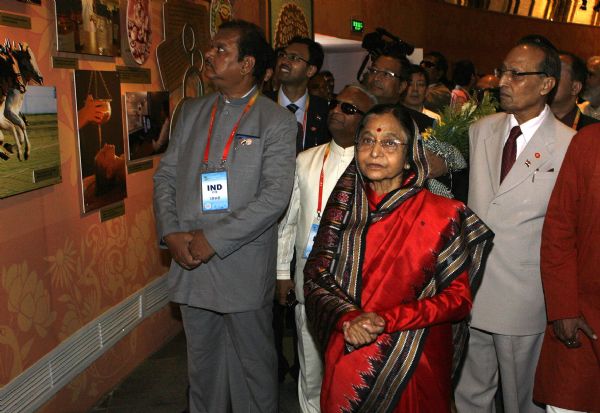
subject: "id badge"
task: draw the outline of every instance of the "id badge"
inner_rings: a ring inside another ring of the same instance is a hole
[[[315,238],[319,227],[320,222],[320,218],[316,217],[311,225],[309,233],[305,250],[303,256],[304,259],[307,259],[313,247]]]
[[[206,171],[202,172],[200,176],[202,191],[202,212],[206,213],[227,211],[229,209],[228,194],[228,176],[227,171],[223,169],[224,170]]]

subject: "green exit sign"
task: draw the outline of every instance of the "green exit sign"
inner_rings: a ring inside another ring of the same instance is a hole
[[[357,32],[359,33],[363,31],[364,27],[364,22],[360,20],[356,19],[352,19],[351,22],[351,28],[352,32]]]

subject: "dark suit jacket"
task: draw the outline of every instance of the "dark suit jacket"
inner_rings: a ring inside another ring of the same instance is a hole
[[[418,129],[421,133],[426,129],[432,127],[434,123],[434,119],[420,112],[404,106],[404,107],[409,113],[417,125]]]
[[[575,129],[579,130],[584,127],[592,124],[600,122],[600,121],[594,118],[581,113],[579,107],[575,105],[574,107],[566,116],[559,120],[566,125],[573,128],[573,125],[578,113],[579,113],[579,118]]]
[[[314,95],[309,95],[309,105],[306,123],[306,133],[304,139],[304,144],[302,147],[302,133],[298,133],[297,148],[297,152],[301,152],[302,150],[329,142],[331,137],[327,127],[328,103],[325,99]],[[278,91],[266,92],[265,95],[275,101],[277,101]]]

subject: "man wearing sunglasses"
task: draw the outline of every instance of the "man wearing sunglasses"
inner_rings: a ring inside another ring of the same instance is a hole
[[[295,307],[295,313],[300,371],[298,392],[300,405],[303,413],[319,413],[320,392],[322,375],[322,364],[319,352],[307,325],[304,303],[303,282],[303,270],[319,221],[320,215],[324,209],[330,194],[342,173],[354,157],[354,144],[356,128],[362,117],[377,101],[375,97],[360,85],[352,85],[344,88],[335,100],[331,101],[328,119],[328,125],[332,135],[332,141],[300,153],[297,158],[294,188],[288,209],[279,226],[279,236],[277,270],[277,289],[280,302],[284,302],[288,291],[295,288],[298,303]],[[291,281],[290,268],[295,249],[296,254],[295,279]]]
[[[425,107],[429,110],[441,114],[443,108],[450,104],[451,94],[449,87],[450,83],[446,78],[446,73],[448,69],[448,64],[446,58],[439,52],[434,51],[425,55],[420,65],[428,73],[429,82],[425,102]]]
[[[297,152],[328,142],[330,138],[326,123],[328,108],[326,100],[317,96],[308,94],[307,86],[310,78],[319,72],[322,66],[324,58],[323,50],[320,44],[308,38],[294,37],[287,46],[278,52],[275,73],[280,84],[280,88],[277,92],[267,93],[268,97],[278,101],[280,105],[291,111],[295,116],[302,129],[298,137]]]
[[[495,233],[494,243],[486,263],[481,285],[475,295],[471,314],[469,343],[455,394],[458,412],[494,412],[494,397],[501,384],[504,412],[539,413],[545,411],[533,402],[534,375],[546,326],[545,304],[540,273],[540,248],[542,227],[549,198],[568,146],[575,131],[556,119],[547,104],[561,76],[561,62],[557,51],[549,41],[541,36],[533,35],[525,37],[508,53],[501,68],[495,71],[500,80],[500,104],[506,112],[487,116],[470,127],[470,168],[468,205]]]

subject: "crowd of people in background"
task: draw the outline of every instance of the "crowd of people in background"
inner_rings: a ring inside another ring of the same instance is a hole
[[[374,54],[359,83],[336,86],[332,72],[323,69],[324,49],[312,39],[297,37],[273,52],[256,26],[239,20],[222,25],[206,55],[205,75],[218,92],[186,103],[155,177],[155,209],[159,237],[175,259],[171,268],[172,300],[180,304],[187,337],[191,412],[277,412],[277,385],[289,372],[298,382],[298,398],[302,412],[494,412],[500,405],[504,412],[600,412],[600,346],[595,332],[600,331],[600,254],[597,244],[600,237],[600,89],[600,55],[584,61],[573,53],[558,50],[544,36],[530,35],[519,40],[492,73],[480,73],[472,60],[457,60],[451,67],[441,51],[427,51],[418,65],[394,48]],[[470,124],[467,155],[448,143],[424,138],[450,111],[481,102],[485,95],[497,103],[498,112]],[[286,360],[281,344],[286,327],[293,326],[295,359]]]

